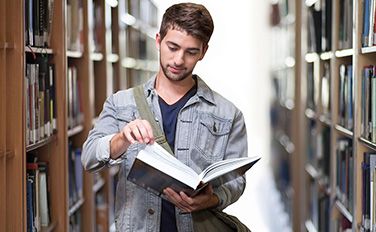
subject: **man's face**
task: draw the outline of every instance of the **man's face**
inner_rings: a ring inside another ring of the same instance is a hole
[[[158,33],[156,38],[157,46],[160,52],[160,65],[165,77],[172,81],[180,81],[185,79],[191,76],[194,68],[198,61],[202,59],[207,49],[207,46],[204,46],[203,42],[189,35],[185,32],[180,30],[170,29],[165,36],[162,41]]]

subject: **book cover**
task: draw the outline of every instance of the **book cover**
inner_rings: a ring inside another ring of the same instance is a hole
[[[165,188],[170,187],[178,192],[183,191],[189,196],[193,196],[200,192],[209,182],[214,187],[218,186],[244,174],[248,170],[261,158],[258,156],[223,160],[210,165],[199,174],[197,174],[194,170],[187,166],[170,154],[155,142],[153,145],[148,145],[139,152],[128,175],[127,179],[136,184],[160,196]]]

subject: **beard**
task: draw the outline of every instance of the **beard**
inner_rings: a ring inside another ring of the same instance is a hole
[[[171,81],[180,81],[184,80],[188,77],[192,75],[193,70],[189,70],[185,69],[181,70],[182,71],[178,74],[175,74],[169,71],[168,69],[169,65],[163,65],[161,59],[160,61],[160,65],[164,74],[168,80],[169,79]]]

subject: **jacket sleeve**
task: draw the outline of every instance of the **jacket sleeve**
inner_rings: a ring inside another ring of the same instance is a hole
[[[229,136],[228,144],[227,145],[224,159],[244,157],[248,156],[248,152],[247,135],[245,123],[243,115],[241,111],[237,111],[237,113],[234,119],[231,130]],[[213,189],[214,193],[219,197],[220,202],[217,208],[221,210],[238,200],[243,193],[246,185],[246,180],[245,175],[243,175],[218,187]]]
[[[115,111],[113,96],[110,96],[105,102],[101,113],[93,129],[89,132],[88,137],[83,146],[81,161],[85,170],[92,171],[97,171],[104,167],[105,165],[110,164],[115,164],[121,162],[121,158],[115,161],[110,158],[110,142],[112,138],[115,134],[119,132],[118,125],[116,117],[116,109]]]

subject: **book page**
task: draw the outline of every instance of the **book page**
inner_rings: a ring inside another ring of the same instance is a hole
[[[199,177],[201,178],[204,183],[207,183],[219,177],[222,178],[221,183],[224,183],[241,175],[242,175],[256,163],[260,158],[261,157],[245,157],[243,158],[239,158],[231,159],[220,161],[209,166],[201,173]]]
[[[154,144],[145,146],[145,149],[141,150],[137,156],[137,160],[138,159],[161,171],[178,180],[186,184],[194,189],[198,186],[199,183],[198,174],[191,169],[191,168],[187,166],[170,154],[165,150],[158,144],[154,143]]]

